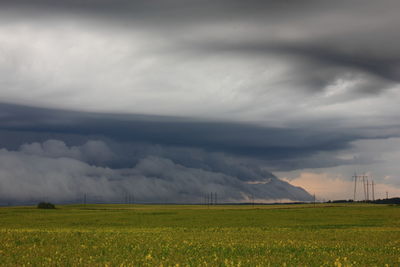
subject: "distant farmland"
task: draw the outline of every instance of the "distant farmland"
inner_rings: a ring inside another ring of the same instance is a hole
[[[17,266],[61,266],[198,266],[386,266],[400,266],[400,206],[348,203],[346,204],[288,205],[250,206],[231,206],[169,205],[74,205],[59,206],[56,210],[40,210],[33,207],[14,207],[0,208],[0,263],[4,265]]]

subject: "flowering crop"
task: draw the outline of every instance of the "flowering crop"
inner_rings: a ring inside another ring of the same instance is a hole
[[[400,209],[395,206],[352,205],[331,207],[292,206],[288,208],[268,206],[255,209],[247,207],[221,206],[207,209],[197,206],[129,206],[120,205],[110,206],[99,205],[84,209],[79,206],[65,206],[53,211],[39,211],[32,208],[0,208],[0,262],[5,265],[14,266],[260,266],[386,266],[400,266]]]

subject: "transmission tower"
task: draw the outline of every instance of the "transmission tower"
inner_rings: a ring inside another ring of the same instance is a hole
[[[354,192],[353,201],[356,201],[357,186],[357,182],[361,182],[363,186],[364,200],[365,201],[367,201],[368,197],[368,180],[368,176],[364,174],[365,175],[357,175],[357,173],[356,173],[352,176],[354,179]]]

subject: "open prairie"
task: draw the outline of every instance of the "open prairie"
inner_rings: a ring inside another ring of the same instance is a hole
[[[40,210],[35,207],[0,207],[0,261],[3,265],[14,266],[141,266],[384,266],[400,266],[400,206],[361,204],[342,204],[292,205],[234,206],[168,205],[124,205],[71,205],[59,206],[54,210]]]

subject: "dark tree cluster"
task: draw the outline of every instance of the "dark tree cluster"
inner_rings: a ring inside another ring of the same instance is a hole
[[[37,206],[37,208],[42,209],[55,209],[55,205],[51,203],[47,202],[40,202]]]

